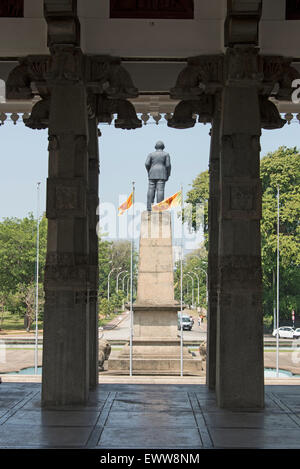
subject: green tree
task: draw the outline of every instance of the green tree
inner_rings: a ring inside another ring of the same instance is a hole
[[[186,255],[183,261],[183,300],[185,304],[192,305],[192,285],[193,283],[190,277],[191,275],[194,279],[194,305],[206,308],[207,306],[206,301],[207,293],[206,288],[207,256],[207,252],[204,245]],[[180,301],[181,273],[181,265],[179,260],[175,265],[174,280],[174,292],[176,301]],[[199,304],[198,301],[198,277],[199,279]],[[190,272],[196,272],[194,274]]]
[[[103,240],[100,236],[99,241],[99,298],[107,298],[108,286],[108,276],[110,272],[110,301],[115,303],[115,308],[119,307],[123,304],[124,298],[122,290],[124,275],[130,273],[131,245],[130,241],[126,240],[116,241],[111,241]],[[133,271],[135,275],[137,265],[137,252],[134,248],[133,257]],[[128,271],[119,276],[118,288],[119,290],[118,295],[116,294],[117,278],[117,274],[124,271]]]
[[[20,284],[28,285],[35,281],[36,258],[36,237],[37,233],[36,226],[36,221],[33,215],[29,213],[29,216],[23,219],[13,218],[6,218],[0,224],[0,290],[3,292],[12,293],[16,292]],[[40,279],[42,282],[46,256],[47,230],[47,221],[44,216],[40,222],[39,265]]]
[[[280,308],[280,318],[286,320],[291,319],[291,311],[295,309],[296,315],[300,313],[300,295],[299,291],[300,279],[300,196],[300,156],[297,148],[280,147],[275,152],[269,153],[261,159],[261,167],[260,172],[262,183],[262,210],[261,233],[263,281],[263,308],[265,316],[269,316],[273,313],[276,284],[277,223],[277,186],[280,190]],[[207,244],[208,240],[208,222],[207,224],[209,185],[209,172],[205,171],[197,176],[192,183],[192,188],[187,194],[186,202],[193,205],[192,216],[185,218],[193,230],[198,230],[199,226],[196,222],[196,204],[203,204],[204,210],[203,224],[202,226]]]
[[[280,201],[279,215],[280,219],[279,228],[280,274],[280,319],[291,320],[291,312],[294,308],[296,314],[300,309],[300,296],[299,292],[300,278],[300,196],[300,155],[297,148],[280,147],[275,152],[269,153],[261,159],[261,175],[263,195],[262,199],[263,217],[261,225],[263,281],[264,291],[264,311],[265,315],[271,315],[275,305],[277,254],[277,191],[279,187]]]
[[[201,228],[203,229],[206,245],[208,238],[208,210],[209,188],[209,174],[208,169],[198,175],[192,182],[192,188],[187,194],[185,202],[190,205],[184,209],[183,217],[184,221],[188,223],[189,227],[195,231],[197,231]]]

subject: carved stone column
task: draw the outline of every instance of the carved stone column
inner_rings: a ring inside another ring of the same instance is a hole
[[[262,408],[264,403],[263,334],[261,293],[262,287],[260,222],[261,216],[261,184],[259,176],[260,137],[261,128],[258,87],[262,78],[261,69],[261,60],[256,49],[249,47],[228,48],[226,58],[226,78],[223,92],[222,111],[220,171],[220,197],[219,256],[219,279],[217,325],[216,390],[218,405],[225,408]]]
[[[89,141],[88,145],[89,161],[89,184],[88,197],[89,231],[89,257],[90,285],[91,289],[89,297],[89,325],[90,329],[89,336],[90,358],[90,369],[89,380],[90,388],[94,388],[98,383],[99,370],[98,363],[98,284],[99,280],[98,263],[98,245],[97,226],[99,218],[98,213],[99,198],[98,194],[99,186],[99,161],[97,120],[94,116],[88,120],[89,132]]]
[[[209,190],[208,213],[209,244],[208,253],[208,304],[207,327],[207,353],[206,376],[206,383],[210,389],[215,389],[216,373],[216,333],[217,311],[218,268],[218,253],[219,231],[219,217],[220,203],[219,199],[220,195],[219,187],[220,153],[220,130],[221,108],[221,92],[216,92],[214,99],[214,112],[212,122],[210,151],[209,168]]]
[[[86,88],[82,80],[82,55],[80,50],[73,47],[57,46],[53,52],[51,66],[48,75],[48,86],[51,91],[51,97],[49,121],[49,177],[47,183],[47,203],[48,235],[47,256],[45,274],[45,301],[44,324],[42,403],[45,406],[52,405],[79,404],[87,401],[89,389],[89,312],[88,308],[89,288],[89,244],[87,211],[88,169],[88,129]]]

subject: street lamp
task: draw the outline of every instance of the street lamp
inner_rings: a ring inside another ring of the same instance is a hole
[[[107,288],[108,294],[108,300],[109,302],[110,294],[110,277],[111,273],[115,270],[120,270],[121,268],[121,267],[119,268],[115,268],[111,269],[111,270],[108,275],[108,290]]]
[[[208,276],[206,270],[199,266],[200,267],[196,268],[201,270],[205,273],[206,277],[206,304],[208,304]]]
[[[119,287],[118,289],[119,277],[120,275],[125,272],[129,272],[126,270],[124,270],[120,272],[117,274],[116,290],[117,294],[119,289]],[[121,269],[120,267],[119,270]]]
[[[122,280],[122,289],[124,292],[125,284],[125,278],[131,275],[129,274],[131,273],[127,273],[126,276],[125,274]]]
[[[192,309],[194,306],[194,278],[188,273],[185,274],[185,275],[190,277],[192,280]]]
[[[198,291],[197,292],[197,300],[198,306],[200,302],[199,299],[199,284],[200,282],[198,274],[197,274],[193,271],[187,273],[192,274],[194,274],[196,276],[197,280]]]

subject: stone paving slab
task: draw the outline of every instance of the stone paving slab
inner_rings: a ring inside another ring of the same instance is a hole
[[[237,448],[300,448],[300,390],[300,386],[291,385],[265,386],[266,406],[264,410],[254,412],[237,410],[233,411],[221,409],[216,405],[215,394],[202,384],[128,384],[112,383],[100,384],[96,390],[91,392],[89,403],[85,406],[65,406],[61,408],[43,409],[40,405],[40,383],[1,383],[0,388],[0,448],[83,448],[120,449],[125,448],[176,449]]]

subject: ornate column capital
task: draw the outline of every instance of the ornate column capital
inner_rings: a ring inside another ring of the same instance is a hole
[[[69,45],[55,45],[50,48],[52,55],[28,56],[21,59],[19,65],[13,69],[8,78],[6,86],[7,99],[31,99],[37,94],[42,100],[35,104],[30,117],[24,121],[27,126],[34,129],[48,128],[49,112],[52,87],[58,84],[71,84],[82,83],[86,88],[89,96],[87,104],[88,110],[95,113],[99,122],[111,122],[113,113],[117,113],[118,117],[115,124],[116,128],[133,129],[142,126],[142,122],[137,118],[134,106],[126,99],[138,96],[138,90],[134,85],[129,73],[123,66],[119,57],[105,56],[90,56],[82,54],[80,48]]]
[[[214,94],[218,89],[222,88],[224,80],[224,54],[218,54],[216,55],[207,55],[191,57],[187,59],[187,65],[179,74],[174,88],[170,89],[170,96],[174,99],[195,99],[204,93],[207,94]]]
[[[176,128],[184,128],[193,127],[196,122],[196,114],[199,114],[199,122],[210,122],[212,118],[214,95],[221,92],[224,87],[228,85],[237,87],[252,86],[256,88],[259,96],[262,127],[266,129],[282,128],[286,121],[281,118],[277,108],[268,98],[272,96],[279,100],[290,100],[293,90],[292,83],[296,78],[300,78],[298,71],[292,67],[292,59],[287,57],[261,55],[258,48],[247,44],[239,44],[232,47],[228,47],[225,55],[221,54],[197,56],[188,58],[186,67],[179,74],[174,88],[170,90],[170,98],[183,100],[175,107],[173,118],[168,121],[168,126]]]

